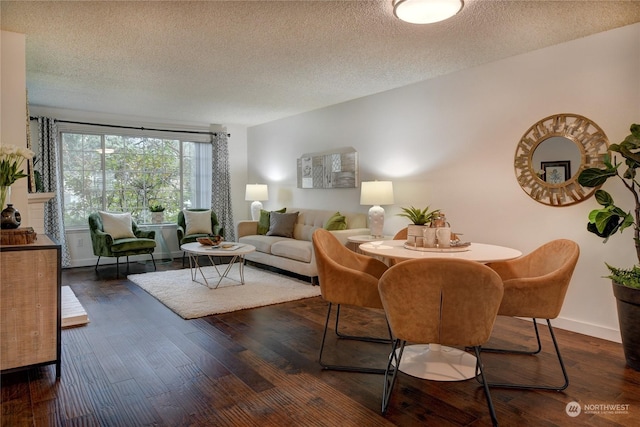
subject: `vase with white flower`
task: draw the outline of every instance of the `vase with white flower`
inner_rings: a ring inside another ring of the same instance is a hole
[[[13,145],[8,145],[0,144],[0,208],[4,208],[8,192],[9,193],[11,185],[19,179],[28,176],[24,173],[23,166],[25,161],[33,158],[34,152],[27,148]]]

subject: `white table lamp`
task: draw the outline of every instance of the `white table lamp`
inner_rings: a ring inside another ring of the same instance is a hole
[[[261,201],[265,201],[268,200],[268,186],[265,184],[247,184],[246,186],[245,201],[253,201],[251,204],[251,210],[252,220],[257,221],[260,217],[260,212],[263,207]]]
[[[394,203],[393,188],[391,181],[372,181],[361,183],[361,194],[360,205],[373,205],[370,209],[368,214],[369,226],[371,235],[375,237],[379,237],[383,236],[384,217],[384,209],[379,205],[388,205]]]

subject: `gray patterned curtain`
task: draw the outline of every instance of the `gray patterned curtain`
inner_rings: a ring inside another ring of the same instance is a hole
[[[213,152],[212,161],[212,198],[211,205],[213,210],[216,214],[220,223],[224,228],[224,238],[228,241],[235,241],[235,230],[233,220],[233,214],[231,202],[231,192],[228,138],[226,132],[219,132],[211,138]]]
[[[46,234],[52,237],[61,245],[62,267],[71,267],[71,262],[68,247],[66,240],[63,221],[63,200],[62,187],[58,184],[62,182],[62,177],[60,171],[60,149],[59,145],[57,127],[53,118],[39,117],[38,120],[39,164],[39,169],[41,173],[45,192],[52,192],[56,195],[44,205],[44,229]]]

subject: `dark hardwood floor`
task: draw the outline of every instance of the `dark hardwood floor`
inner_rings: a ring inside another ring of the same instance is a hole
[[[380,414],[383,376],[320,370],[317,359],[327,305],[320,297],[192,320],[184,320],[125,278],[115,279],[115,267],[102,267],[97,275],[92,267],[64,270],[63,285],[70,285],[89,314],[90,324],[62,331],[62,376],[57,382],[53,365],[1,376],[2,426],[354,426],[479,426],[491,425],[483,390],[475,380],[456,382],[434,382],[400,375],[386,416]],[[638,425],[640,418],[640,373],[626,367],[620,344],[556,329],[571,383],[564,392],[491,389],[499,422],[504,426],[556,426],[575,425],[622,426]],[[541,356],[483,355],[489,378],[505,380],[561,380],[546,328],[542,328],[545,347]],[[328,357],[383,367],[386,361],[387,345],[337,341],[330,339]],[[352,332],[383,334],[386,330],[383,314],[375,310],[343,309],[344,325]],[[499,345],[514,341],[531,344],[530,323],[524,320],[499,318],[491,344]],[[576,418],[567,415],[566,406],[575,400],[583,411]],[[142,264],[131,264],[131,274],[153,269]],[[180,259],[158,269],[181,268]]]

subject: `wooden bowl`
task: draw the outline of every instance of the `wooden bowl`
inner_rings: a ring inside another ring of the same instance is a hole
[[[222,241],[222,237],[220,236],[211,236],[209,237],[201,237],[197,238],[197,241],[201,244],[207,246],[212,246],[217,245]]]

